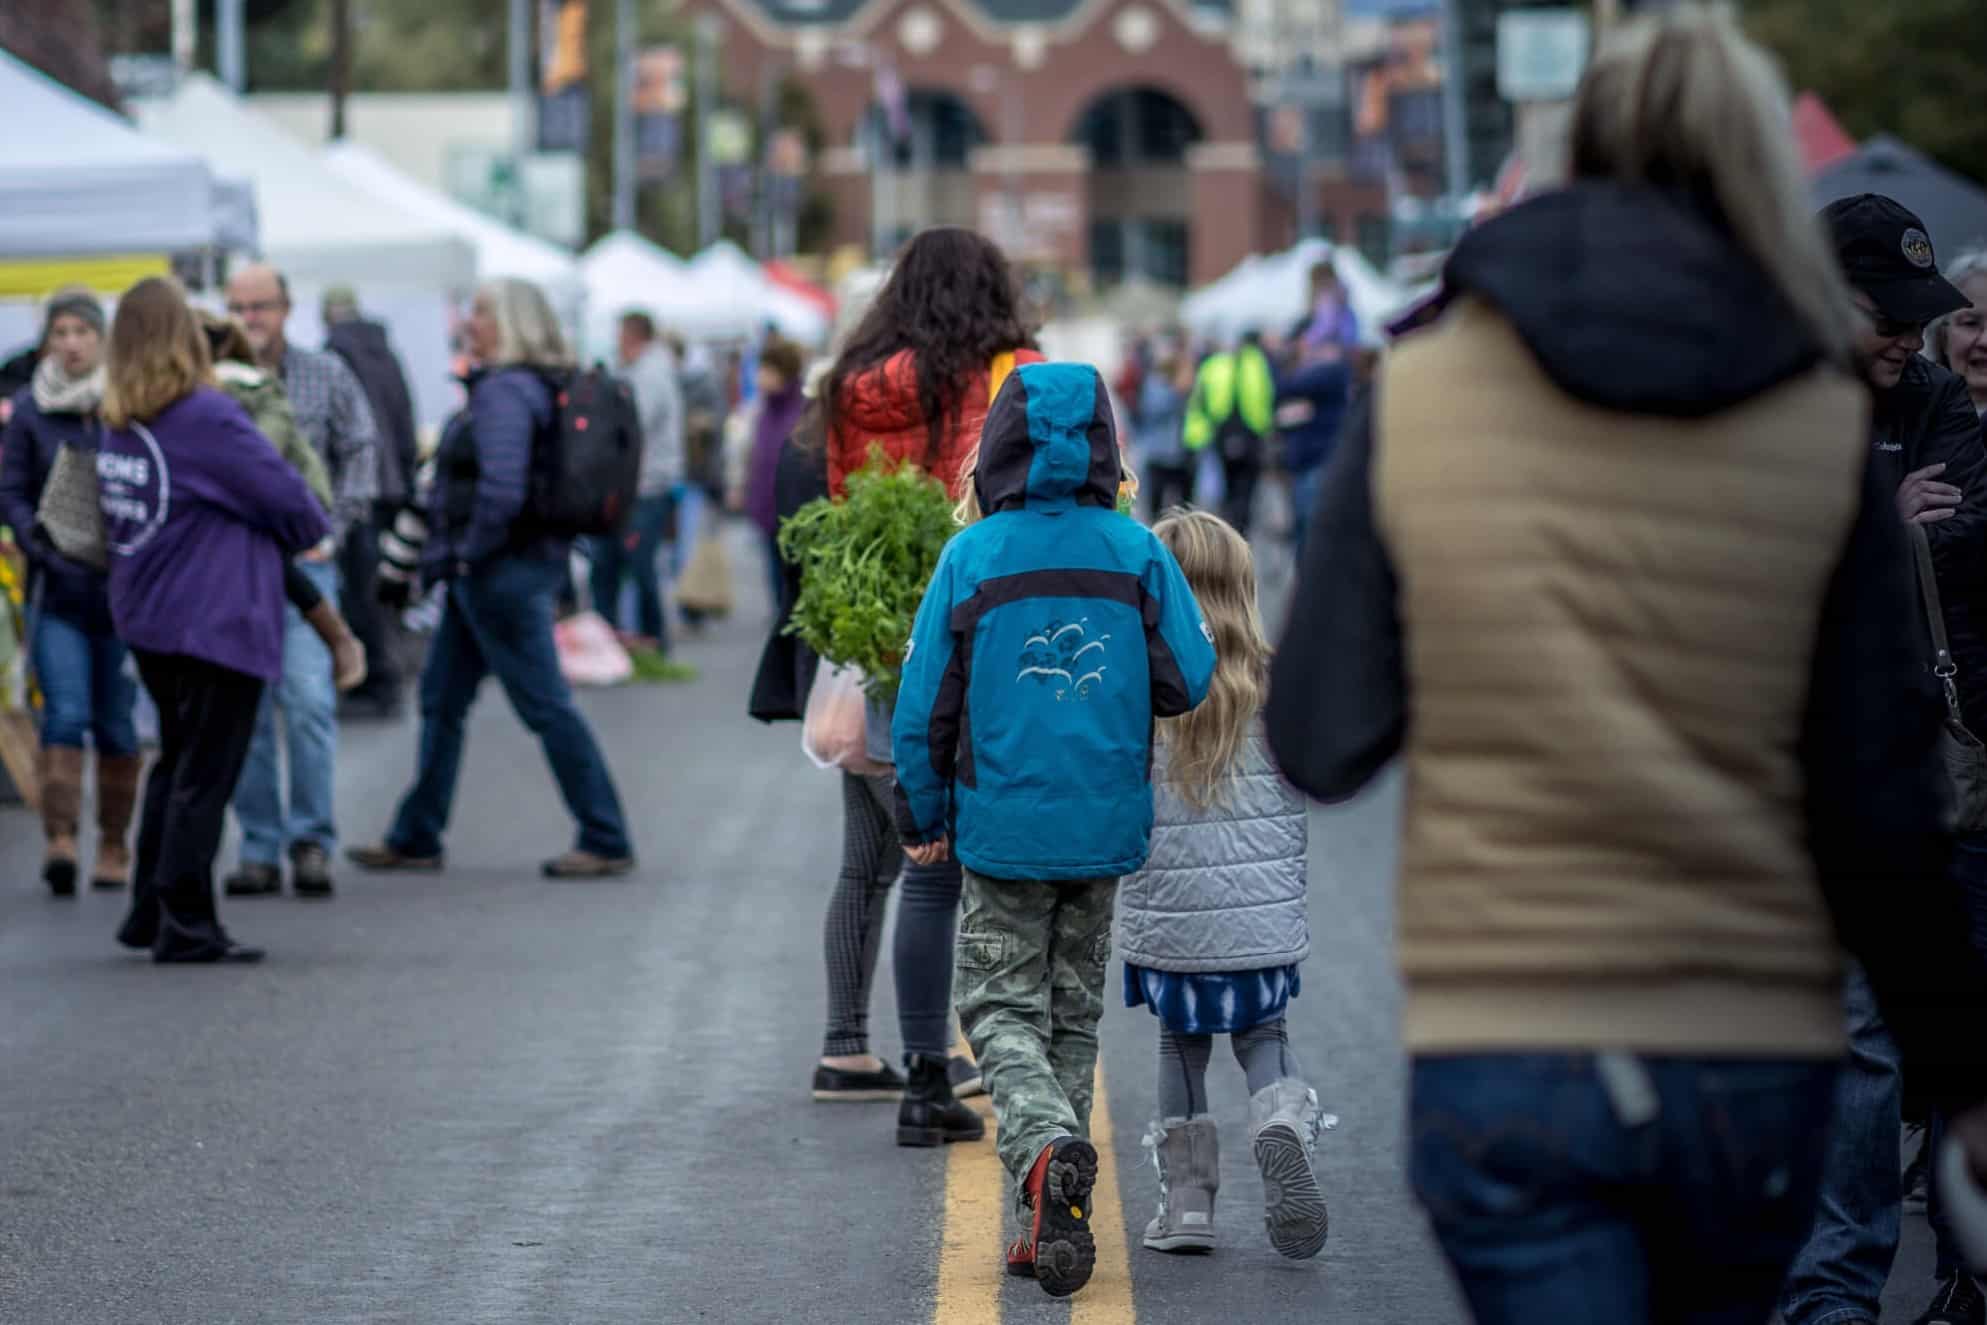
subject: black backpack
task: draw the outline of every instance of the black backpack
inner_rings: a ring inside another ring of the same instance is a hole
[[[527,534],[565,537],[619,534],[636,501],[643,447],[636,407],[630,389],[601,366],[567,372],[545,371],[542,375],[554,398],[553,420],[534,437],[525,505],[519,524]]]

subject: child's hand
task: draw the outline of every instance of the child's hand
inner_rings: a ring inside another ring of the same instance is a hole
[[[904,851],[912,862],[920,866],[928,866],[946,861],[950,858],[950,849],[949,836],[942,836],[933,841],[922,845],[906,845]]]

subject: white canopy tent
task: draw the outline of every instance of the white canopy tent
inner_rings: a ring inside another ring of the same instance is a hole
[[[0,50],[0,106],[5,106],[9,130],[0,143],[0,258],[152,254],[186,252],[207,247],[215,240],[216,221],[215,180],[199,146],[172,146],[146,137],[118,116],[71,91]]]
[[[1361,325],[1362,338],[1369,344],[1379,344],[1384,325],[1411,303],[1412,292],[1383,275],[1357,251],[1314,238],[1276,255],[1249,257],[1223,277],[1186,297],[1181,306],[1181,321],[1194,332],[1228,343],[1250,329],[1279,334],[1297,323],[1307,310],[1310,290],[1309,273],[1318,263],[1329,260],[1337,273]]]
[[[650,314],[660,326],[691,341],[742,340],[753,338],[770,322],[785,336],[807,346],[818,346],[827,337],[828,319],[824,311],[805,298],[778,286],[738,247],[723,240],[686,262],[635,233],[620,230],[601,239],[581,258],[588,295],[587,348],[595,355],[613,344],[616,320],[625,311],[638,310]]]
[[[621,230],[605,235],[579,260],[588,303],[583,344],[589,358],[611,355],[616,342],[617,320],[626,311],[648,312],[661,326],[695,340],[699,336],[680,324],[676,315],[691,305],[694,295],[685,264],[679,258],[632,231]]]
[[[695,301],[694,311],[685,316],[709,329],[691,332],[680,319],[674,322],[688,335],[716,338],[751,338],[770,322],[783,337],[808,346],[818,346],[826,339],[830,322],[824,311],[808,299],[771,281],[756,262],[731,241],[719,240],[692,258],[687,266]]]
[[[188,76],[170,98],[137,104],[139,127],[158,140],[206,155],[224,173],[245,176],[254,184],[261,213],[263,255],[296,282],[316,284],[391,285],[460,292],[472,287],[477,273],[473,247],[447,228],[409,213],[349,184],[317,159],[314,153],[204,74]]]
[[[543,288],[571,334],[581,329],[587,290],[577,257],[566,249],[513,228],[412,178],[367,146],[344,139],[322,149],[321,158],[332,171],[360,191],[460,237],[474,247],[479,279],[514,277],[528,280]]]
[[[357,292],[366,315],[385,324],[404,363],[422,427],[437,427],[460,399],[450,375],[450,342],[456,301],[468,293],[477,279],[476,254],[471,244],[447,228],[413,214],[347,182],[306,147],[203,73],[187,76],[170,98],[137,105],[139,127],[164,142],[206,153],[221,171],[248,177],[255,189],[261,224],[260,255],[283,272],[290,285],[295,310],[287,332],[294,344],[311,345],[321,341],[320,300],[327,287],[346,284]]]

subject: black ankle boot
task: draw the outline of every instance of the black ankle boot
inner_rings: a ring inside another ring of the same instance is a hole
[[[134,892],[130,908],[115,940],[124,947],[142,951],[150,951],[156,942],[160,926],[160,908],[155,896],[144,890]]]
[[[215,919],[197,918],[182,922],[168,911],[162,910],[156,939],[152,950],[154,964],[249,964],[260,962],[264,956],[263,950],[237,943]]]
[[[935,1147],[947,1142],[980,1140],[985,1134],[984,1122],[978,1113],[955,1098],[949,1078],[949,1066],[947,1058],[907,1055],[908,1081],[900,1104],[897,1144],[909,1147]]]

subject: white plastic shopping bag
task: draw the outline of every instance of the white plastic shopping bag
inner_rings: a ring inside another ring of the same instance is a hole
[[[612,686],[627,682],[633,675],[633,661],[605,619],[591,611],[580,613],[558,622],[555,627],[555,639],[562,671],[570,684],[584,686]]]
[[[857,773],[873,773],[881,770],[867,758],[866,705],[861,673],[857,668],[833,666],[824,662],[816,673],[803,718],[802,748],[812,763],[820,769],[838,768]]]

